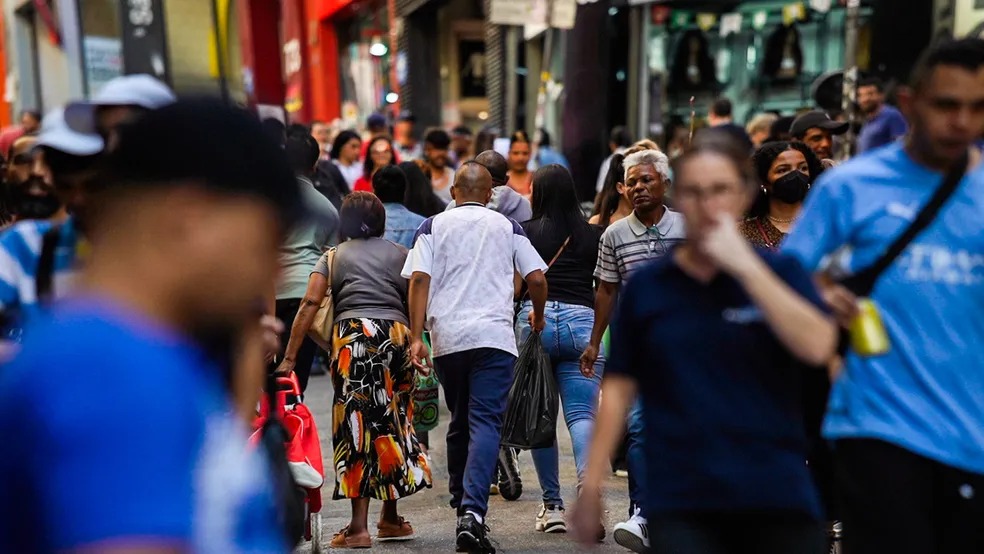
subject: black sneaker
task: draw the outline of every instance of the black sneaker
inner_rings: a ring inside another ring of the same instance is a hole
[[[488,538],[488,528],[477,521],[474,515],[467,513],[458,519],[456,535],[456,552],[472,553],[479,554],[495,554],[496,550]]]
[[[498,460],[499,474],[498,485],[499,493],[504,500],[511,501],[518,500],[521,496],[523,491],[520,471],[518,463],[518,452],[512,448],[505,447],[500,449]]]

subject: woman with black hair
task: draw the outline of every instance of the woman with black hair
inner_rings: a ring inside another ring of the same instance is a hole
[[[762,187],[749,213],[749,218],[740,224],[740,230],[744,237],[754,245],[776,250],[798,216],[809,189],[823,171],[822,162],[804,143],[783,141],[767,143],[758,149],[753,156],[753,162]]]
[[[366,156],[364,161],[362,174],[353,186],[353,192],[357,191],[372,192],[372,177],[378,169],[384,166],[397,164],[397,160],[393,142],[391,138],[387,136],[377,136],[369,142]]]
[[[508,166],[508,185],[520,194],[529,199],[531,194],[533,175],[529,170],[532,147],[532,142],[525,131],[518,130],[510,138],[510,147],[507,158]]]
[[[400,162],[399,166],[406,176],[407,180],[407,186],[404,204],[410,211],[422,216],[428,218],[443,212],[446,208],[446,204],[435,194],[430,180],[416,162]]]
[[[332,548],[367,548],[372,545],[368,523],[370,497],[384,502],[377,527],[377,540],[407,540],[414,537],[414,528],[397,513],[397,500],[431,486],[431,472],[412,427],[412,401],[416,379],[409,355],[410,335],[406,303],[408,282],[401,275],[408,249],[384,239],[386,215],[382,202],[372,193],[356,192],[345,198],[340,213],[340,234],[343,241],[331,255],[322,255],[310,275],[304,300],[297,313],[279,372],[292,371],[294,359],[323,299],[330,289],[335,309],[331,348],[331,376],[334,389],[332,437],[336,480],[333,499],[351,499],[352,515],[350,522],[331,541]]]
[[[365,168],[359,164],[362,141],[360,136],[354,130],[344,130],[338,134],[331,147],[330,156],[332,162],[336,165],[347,184],[349,189],[353,188],[358,180],[363,174]]]
[[[582,372],[579,360],[585,346],[589,343],[594,320],[593,273],[597,259],[601,229],[584,221],[571,174],[560,165],[552,164],[538,169],[533,176],[532,219],[522,224],[524,231],[543,260],[551,260],[546,276],[548,283],[548,300],[545,310],[546,325],[540,337],[551,359],[562,401],[565,421],[571,434],[579,483],[583,477],[604,364],[603,357],[589,370]],[[549,448],[533,450],[532,454],[543,494],[543,505],[536,519],[536,530],[546,532],[566,532],[559,481],[558,450],[555,445]],[[518,339],[522,342],[531,332],[528,317],[533,305],[528,299],[522,302],[516,326]]]
[[[633,208],[631,203],[626,196],[623,182],[624,178],[624,169],[622,163],[625,158],[624,154],[617,153],[612,156],[611,161],[604,185],[596,200],[592,216],[588,222],[605,228],[609,225],[631,214]]]

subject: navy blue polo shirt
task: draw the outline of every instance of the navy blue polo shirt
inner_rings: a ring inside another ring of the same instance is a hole
[[[648,470],[644,503],[650,517],[691,512],[728,512],[741,511],[790,512],[820,518],[819,500],[806,464],[807,442],[804,430],[802,382],[805,370],[770,331],[762,314],[735,279],[721,273],[705,285],[685,274],[670,254],[638,271],[624,288],[618,312],[611,325],[611,353],[605,373],[626,375],[636,379],[644,406],[645,442]],[[817,306],[823,306],[810,277],[793,257],[758,251],[772,270],[786,283]]]

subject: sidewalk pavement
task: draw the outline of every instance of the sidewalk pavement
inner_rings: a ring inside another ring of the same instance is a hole
[[[434,487],[400,501],[400,514],[414,525],[417,539],[402,543],[373,542],[373,550],[389,552],[454,552],[455,514],[448,504],[450,497],[448,493],[445,438],[450,417],[442,397],[442,412],[439,426],[430,432],[431,453]],[[529,452],[524,452],[519,456],[523,481],[523,496],[515,502],[508,502],[497,496],[491,496],[487,523],[491,529],[490,537],[500,553],[538,552],[543,553],[569,553],[579,548],[569,535],[537,533],[534,529],[534,521],[540,506],[541,492]],[[319,431],[326,470],[326,481],[322,491],[324,500],[323,517],[325,541],[347,524],[350,517],[350,502],[331,500],[334,484],[334,475],[332,470],[331,419],[330,411],[332,390],[329,376],[312,376],[305,402],[315,415]],[[616,545],[611,537],[613,526],[627,517],[628,504],[627,481],[613,476],[609,479],[605,496],[607,536],[605,542],[592,551],[602,553],[622,553],[629,552]],[[568,510],[574,505],[576,478],[570,438],[561,416],[558,429],[562,491]],[[381,504],[374,500],[370,507],[370,529],[374,528]],[[311,550],[306,542],[296,550],[296,554],[308,554]]]

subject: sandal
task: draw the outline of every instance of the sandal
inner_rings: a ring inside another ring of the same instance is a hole
[[[381,521],[377,524],[378,533],[377,534],[377,540],[381,541],[405,541],[415,538],[415,531],[408,521],[401,517],[398,524]]]
[[[370,537],[366,537],[354,538],[349,536],[349,526],[346,526],[335,534],[329,544],[331,548],[341,549],[352,548],[371,548],[372,544]]]

